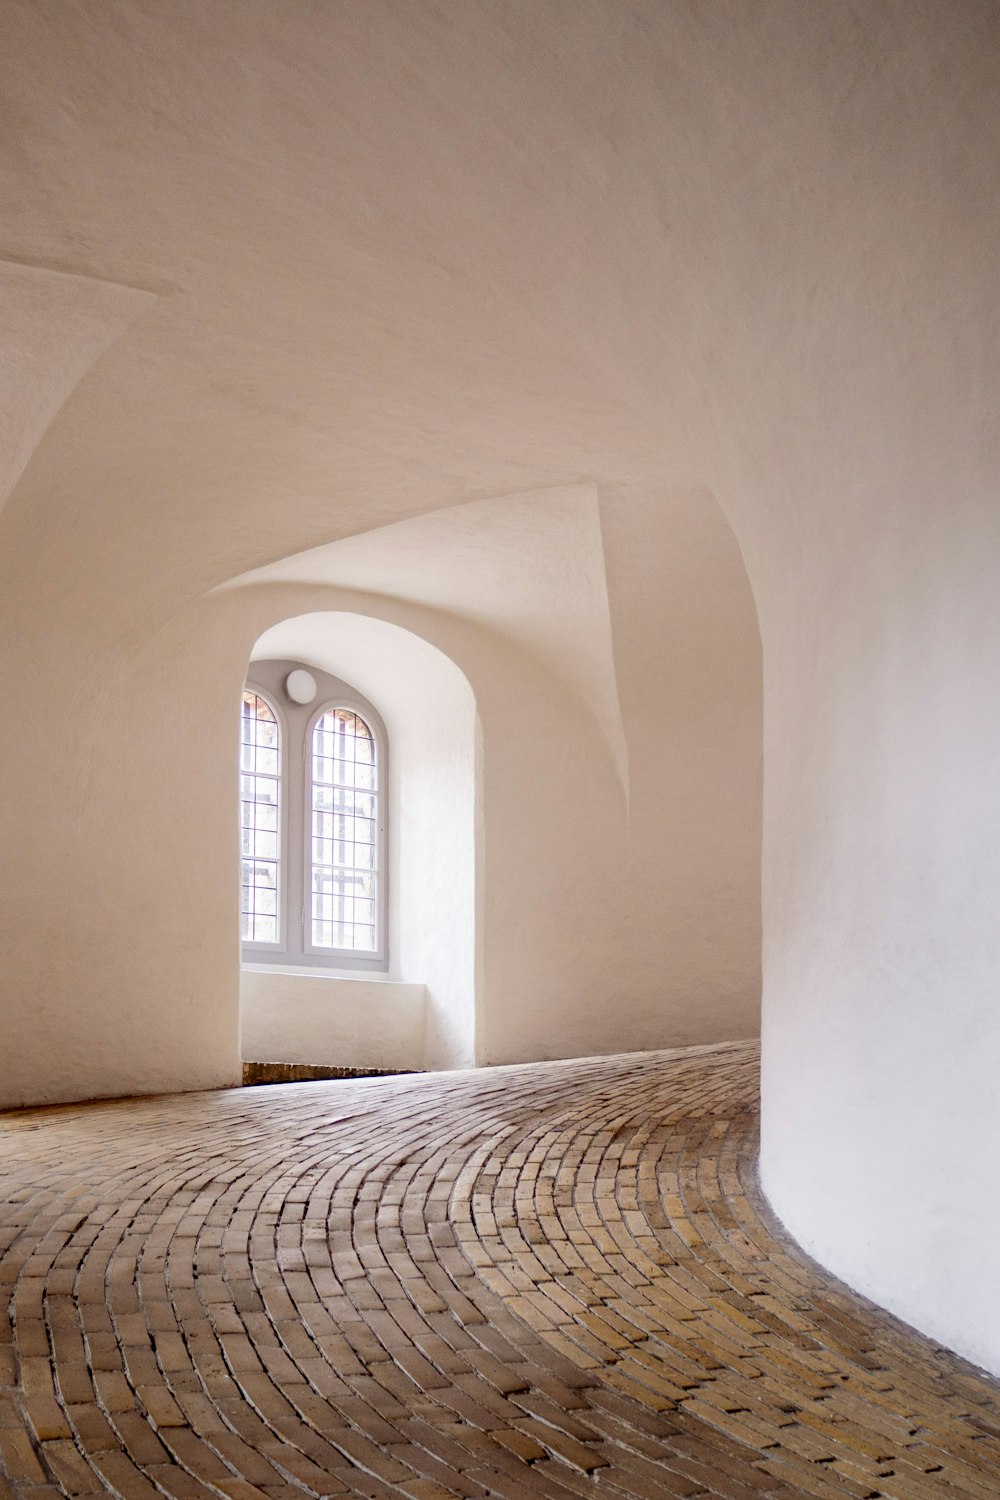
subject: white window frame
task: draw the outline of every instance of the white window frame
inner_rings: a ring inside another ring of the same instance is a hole
[[[243,962],[289,969],[303,968],[387,972],[390,958],[388,917],[390,890],[388,811],[389,791],[389,745],[384,723],[375,706],[344,681],[301,661],[273,660],[251,663],[244,690],[255,692],[274,710],[281,738],[280,789],[279,943],[242,942]],[[323,714],[340,706],[361,717],[374,735],[377,765],[376,948],[374,952],[320,947],[311,943],[312,803],[311,756],[313,727]],[[305,669],[317,680],[317,697],[305,707],[289,701],[284,686],[289,672]]]

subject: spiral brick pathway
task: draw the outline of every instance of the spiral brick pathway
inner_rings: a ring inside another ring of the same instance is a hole
[[[754,1189],[756,1052],[749,1044],[393,1080],[286,1086],[32,1111],[0,1116],[0,1499],[117,1494],[125,1500],[325,1496],[444,1497],[722,1497],[726,1500],[836,1496],[995,1500],[1000,1493],[1000,1409],[997,1386],[819,1273],[777,1230]]]

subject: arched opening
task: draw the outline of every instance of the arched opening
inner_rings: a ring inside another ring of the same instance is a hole
[[[483,741],[479,898],[476,1063],[490,1064],[710,1041],[754,1033],[758,1022],[760,930],[760,642],[747,573],[729,523],[707,492],[633,488],[600,495],[592,485],[470,502],[327,544],[232,580],[225,596],[261,628],[269,620],[308,608],[369,617],[368,631],[403,628],[380,643],[367,690],[377,700],[395,641],[410,630],[458,666],[472,687]],[[299,625],[278,627],[258,648],[314,661]],[[360,653],[337,629],[335,656],[322,658],[357,685]],[[405,679],[410,714],[421,712]],[[425,725],[428,742],[441,732],[433,721]]]
[[[274,719],[283,721],[287,743],[280,779],[268,785],[282,808],[280,838],[263,833],[265,883],[265,905],[276,907],[275,936],[269,945],[243,940],[241,983],[241,1050],[245,1062],[319,1065],[338,1068],[414,1070],[470,1064],[475,1060],[476,706],[465,675],[441,652],[411,632],[380,619],[326,610],[284,621],[266,631],[253,648],[245,693],[268,703]],[[279,846],[285,867],[281,878],[268,858]],[[312,688],[295,702],[304,677]]]
[[[388,733],[379,711],[354,686],[328,673],[294,660],[255,660],[244,684],[241,726],[241,942],[244,961],[306,968],[337,967],[383,971],[388,969]]]

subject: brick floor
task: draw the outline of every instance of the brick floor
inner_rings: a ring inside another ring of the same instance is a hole
[[[1000,1493],[999,1387],[820,1273],[776,1228],[754,1188],[757,1053],[744,1045],[447,1075],[284,1086],[23,1112],[0,1117],[0,1498],[104,1495],[229,1500],[292,1496],[521,1497],[764,1500],[831,1496],[995,1500]]]

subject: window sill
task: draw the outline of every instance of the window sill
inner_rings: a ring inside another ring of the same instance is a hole
[[[243,961],[240,968],[243,972],[278,975],[290,977],[316,978],[413,987],[414,982],[391,977],[386,971],[372,969],[338,968],[324,965],[312,967],[298,964],[258,963]]]

